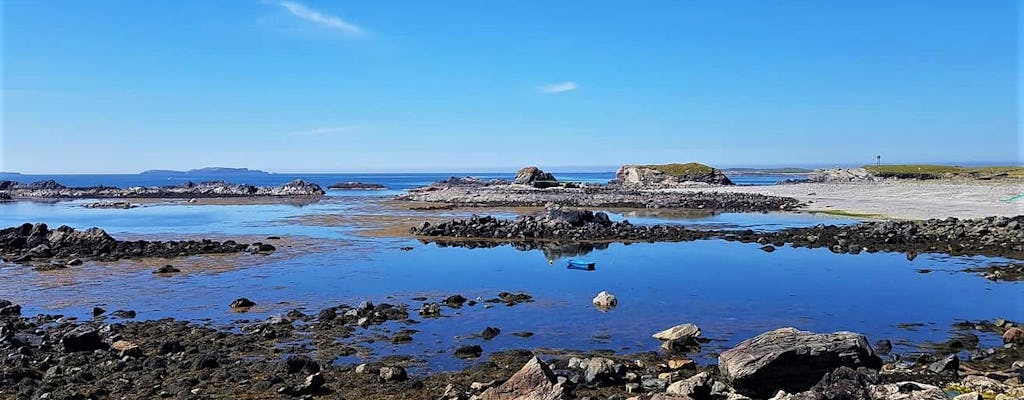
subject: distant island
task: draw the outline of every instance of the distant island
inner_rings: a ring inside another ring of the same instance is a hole
[[[258,170],[251,170],[247,168],[210,167],[204,167],[206,168],[192,169],[187,171],[165,170],[147,170],[140,173],[142,175],[269,175],[269,172]]]
[[[0,171],[0,175],[22,175],[21,173],[15,172],[4,171]]]

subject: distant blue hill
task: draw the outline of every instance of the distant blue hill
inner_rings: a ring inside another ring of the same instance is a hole
[[[271,175],[268,172],[259,170],[251,170],[247,168],[208,167],[205,168],[193,169],[187,171],[165,170],[147,170],[140,173],[142,175],[200,175],[204,176],[217,175],[230,175],[234,176],[245,175]]]

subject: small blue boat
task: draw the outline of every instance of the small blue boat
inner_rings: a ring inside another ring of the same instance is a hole
[[[595,270],[595,263],[591,261],[575,259],[569,259],[567,267],[571,269],[587,270],[590,271]]]

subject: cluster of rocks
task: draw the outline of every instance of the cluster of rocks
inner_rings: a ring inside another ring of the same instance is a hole
[[[80,231],[65,225],[53,230],[43,223],[31,224],[27,223],[20,226],[0,230],[0,256],[4,260],[18,263],[43,262],[47,268],[79,265],[85,260],[110,261],[129,258],[156,257],[174,257],[204,254],[248,252],[253,253],[269,253],[276,250],[272,245],[258,242],[250,244],[237,243],[230,240],[222,242],[209,240],[167,241],[148,241],[144,240],[128,241],[116,240],[103,230],[95,227]]]
[[[863,168],[832,168],[828,169],[820,169],[812,171],[808,176],[807,180],[811,182],[822,183],[842,183],[873,182],[880,181],[883,179]]]
[[[977,255],[1000,256],[1018,259],[1024,258],[1024,216],[1006,217],[997,216],[977,219],[963,219],[951,218],[920,221],[892,221],[864,222],[848,226],[820,225],[812,227],[787,229],[775,232],[757,232],[751,231],[727,232],[722,237],[727,240],[737,240],[745,242],[755,242],[776,247],[788,243],[796,247],[827,248],[834,252],[854,254],[866,251],[906,252],[911,259],[919,253],[941,253],[955,255]]]
[[[803,204],[793,198],[747,193],[670,190],[681,185],[678,179],[688,182],[700,178],[687,175],[671,175],[650,167],[640,166],[628,166],[623,168],[621,178],[606,185],[564,182],[559,182],[550,174],[533,167],[527,167],[520,171],[513,182],[501,180],[484,181],[476,178],[452,178],[412,190],[396,197],[397,200],[474,207],[508,207],[541,206],[551,203],[567,206],[586,207],[643,208],[673,208],[702,210],[708,212],[764,212],[797,209]],[[699,180],[720,185],[732,183],[718,170],[708,167],[710,176]],[[655,175],[662,177],[657,179],[649,177]]]
[[[500,185],[468,186],[446,185],[415,189],[398,196],[396,200],[448,204],[470,207],[534,207],[552,203],[565,206],[619,208],[674,208],[702,210],[708,212],[762,212],[794,210],[803,205],[794,198],[764,195],[751,193],[647,190],[626,188],[617,186],[583,186],[576,188],[562,187],[541,189],[520,185]]]
[[[687,164],[651,165],[623,165],[617,171],[612,184],[635,187],[656,188],[672,187],[696,184],[727,185],[733,185],[732,181],[720,170],[696,163]]]
[[[336,183],[328,186],[329,189],[340,190],[384,190],[388,188],[384,185],[375,183],[347,182],[340,183]]]
[[[522,216],[512,220],[475,215],[468,219],[454,220],[436,224],[426,223],[409,229],[412,234],[424,238],[431,237],[447,246],[481,247],[498,245],[511,242],[529,249],[533,247],[542,248],[544,242],[569,243],[623,241],[672,242],[708,239],[719,239],[762,244],[765,251],[772,251],[777,247],[789,244],[795,247],[827,248],[836,253],[885,252],[905,252],[912,257],[919,253],[941,253],[957,255],[982,255],[1024,258],[1024,216],[1010,217],[992,217],[969,220],[950,218],[940,220],[865,222],[846,226],[824,225],[775,231],[693,229],[676,225],[634,225],[625,220],[619,222],[611,221],[606,213],[550,207],[543,214]]]
[[[104,201],[102,202],[96,202],[88,203],[83,205],[84,208],[103,209],[127,209],[136,208],[137,206],[129,202],[125,201]]]
[[[356,306],[341,305],[310,314],[297,310],[256,321],[241,320],[224,328],[172,320],[134,321],[135,312],[120,311],[109,317],[98,307],[89,321],[46,315],[23,317],[19,306],[0,299],[0,367],[0,398],[263,398],[272,397],[496,399],[626,398],[676,400],[745,399],[835,400],[844,399],[940,399],[941,388],[995,399],[1024,394],[1020,381],[1024,363],[1000,361],[987,371],[961,375],[994,360],[1019,360],[1024,334],[1009,321],[966,323],[972,326],[1006,332],[1007,345],[960,362],[956,355],[921,358],[918,363],[892,362],[885,365],[863,335],[849,332],[818,334],[786,328],[769,331],[719,354],[717,366],[702,367],[679,352],[587,355],[564,353],[545,360],[525,350],[492,353],[490,357],[461,371],[412,376],[400,362],[380,361],[356,365],[337,362],[338,358],[361,352],[348,343],[386,340],[396,344],[409,343],[415,329],[399,329],[390,337],[379,336],[390,329],[369,329],[387,322],[412,325],[407,306],[364,302]],[[684,323],[654,335],[660,339],[686,344],[700,337],[699,328]],[[478,344],[456,348],[454,356],[473,360],[484,351]],[[474,302],[460,295],[446,297],[441,303],[454,309]],[[499,328],[489,327],[478,334],[483,341],[501,334]],[[521,300],[529,295],[506,293],[498,296],[499,301]]]
[[[325,191],[318,185],[301,180],[297,180],[275,187],[262,187],[245,184],[235,184],[219,181],[196,183],[190,182],[175,186],[151,187],[136,187],[122,188],[103,186],[86,187],[82,188],[67,187],[53,180],[48,180],[26,184],[13,181],[0,181],[0,191],[13,198],[202,198],[225,197],[317,197],[325,195]]]

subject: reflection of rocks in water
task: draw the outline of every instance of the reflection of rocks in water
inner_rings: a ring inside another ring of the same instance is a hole
[[[694,210],[680,209],[669,210],[663,209],[635,209],[624,211],[620,214],[624,217],[649,217],[667,219],[698,219],[711,217],[717,214],[715,211]]]
[[[510,245],[515,249],[521,251],[529,251],[538,250],[542,251],[548,260],[554,260],[562,258],[583,256],[597,250],[604,250],[608,248],[609,243],[582,243],[542,242],[530,241],[508,242],[486,241],[437,241],[421,240],[422,243],[427,244],[433,243],[439,248],[456,247],[473,249],[478,248],[492,248]]]
[[[522,251],[540,249],[548,260],[554,260],[567,257],[576,257],[585,255],[596,250],[603,250],[608,248],[608,243],[568,243],[546,242],[529,242],[530,246],[518,246],[521,244],[514,244],[513,246]]]

